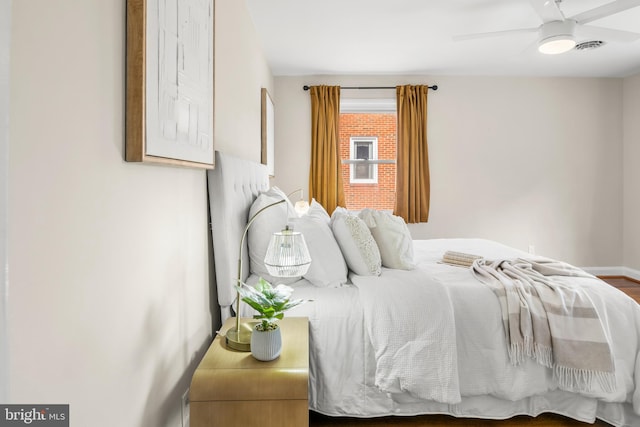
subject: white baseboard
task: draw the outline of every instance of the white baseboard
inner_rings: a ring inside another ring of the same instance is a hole
[[[632,279],[640,281],[640,271],[629,268],[627,267],[620,266],[616,267],[583,267],[581,268],[591,274],[598,276],[625,276]]]
[[[623,269],[623,275],[632,279],[640,281],[640,271],[625,267]]]

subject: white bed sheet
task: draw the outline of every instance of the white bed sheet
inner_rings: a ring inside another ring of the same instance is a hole
[[[572,278],[587,289],[605,325],[612,333],[611,341],[616,365],[617,388],[613,393],[597,392],[581,395],[558,390],[549,370],[531,361],[517,367],[509,365],[498,303],[492,291],[473,278],[469,270],[440,263],[444,251],[451,250],[481,255],[488,259],[526,257],[525,253],[492,241],[477,239],[434,239],[414,241],[414,251],[418,269],[428,272],[431,279],[446,286],[450,294],[455,316],[459,382],[462,401],[454,405],[416,398],[408,393],[388,393],[380,391],[375,385],[376,361],[364,314],[361,295],[356,285],[351,284],[336,288],[317,288],[305,280],[294,283],[294,297],[314,300],[288,312],[287,316],[308,316],[310,323],[310,409],[332,416],[370,417],[392,415],[445,414],[463,417],[502,419],[521,414],[535,416],[544,412],[554,412],[586,422],[593,422],[596,417],[617,426],[640,426],[640,396],[636,387],[639,381],[640,363],[638,358],[640,322],[640,308],[636,302],[620,291],[595,278]],[[392,286],[398,271],[385,268],[379,280]],[[365,287],[367,278],[352,275],[352,282]]]

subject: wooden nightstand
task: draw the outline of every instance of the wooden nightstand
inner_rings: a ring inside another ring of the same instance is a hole
[[[308,319],[300,317],[286,317],[279,322],[282,332],[283,349],[279,358],[269,362],[260,362],[253,358],[250,352],[238,352],[227,348],[220,336],[216,337],[193,375],[190,391],[190,427],[249,427],[253,426],[268,427],[309,427],[308,408],[308,368],[309,364]],[[224,332],[235,325],[235,319],[231,318],[224,323],[221,331]]]

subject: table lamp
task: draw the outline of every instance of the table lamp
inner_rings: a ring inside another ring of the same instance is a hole
[[[264,262],[268,272],[275,277],[298,277],[307,273],[311,260],[306,243],[302,234],[291,229],[287,226],[283,231],[273,233],[270,240]],[[236,320],[235,327],[227,331],[225,338],[227,346],[239,351],[250,351],[251,328],[240,325],[240,305],[241,297],[237,292],[236,303]],[[241,238],[238,262],[238,269],[237,284],[241,286],[242,274],[242,258],[244,244],[248,230],[258,216],[266,210],[288,200],[284,199],[268,205],[257,211],[248,221]]]
[[[308,211],[310,207],[308,201],[304,200],[303,197],[303,191],[302,189],[298,189],[291,193],[286,197],[288,197],[295,193],[300,192],[300,199],[295,203],[294,208],[296,212],[300,217],[306,214]]]

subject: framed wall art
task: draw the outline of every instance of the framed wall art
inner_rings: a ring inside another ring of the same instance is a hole
[[[275,154],[274,139],[275,134],[274,129],[274,122],[275,118],[274,113],[274,104],[266,88],[261,88],[261,136],[262,145],[261,156],[261,163],[267,165],[270,177],[275,177],[274,158]]]
[[[203,168],[214,168],[213,124],[214,113],[214,0],[127,0],[126,131],[125,160],[131,162],[143,162]]]

